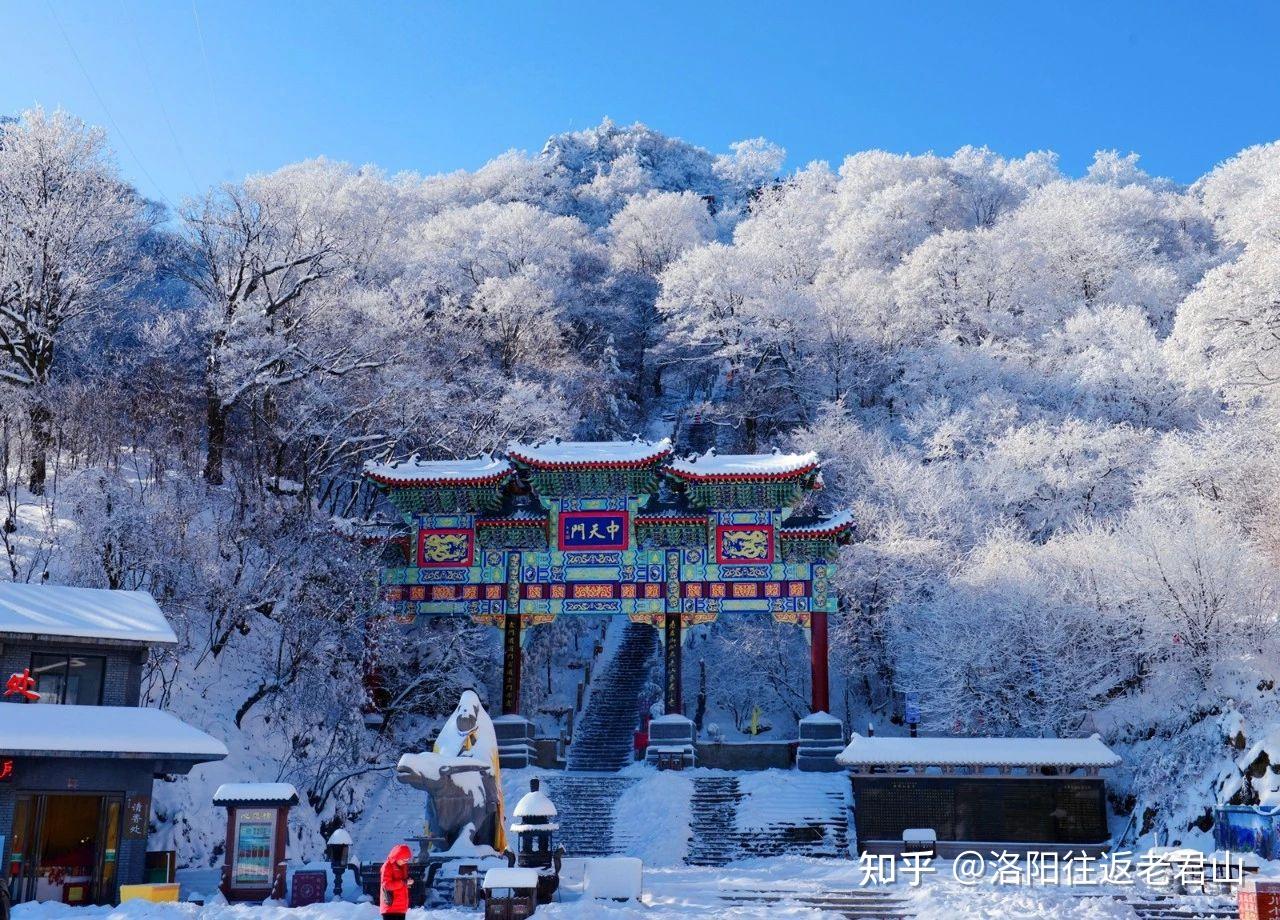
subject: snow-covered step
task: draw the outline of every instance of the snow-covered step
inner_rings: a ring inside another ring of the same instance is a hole
[[[658,647],[656,630],[649,626],[626,622],[622,639],[613,656],[593,678],[591,695],[575,730],[568,752],[567,770],[572,771],[603,772],[620,770],[633,762],[633,739],[638,720],[641,695],[648,677],[650,662]]]
[[[364,863],[381,862],[394,845],[404,843],[413,837],[422,835],[426,820],[427,794],[398,781],[391,775],[383,781],[382,788],[370,796],[361,819],[353,831],[353,853]]]
[[[636,778],[607,773],[599,774],[566,772],[546,777],[548,795],[556,805],[559,828],[557,840],[571,857],[613,855],[626,852],[625,832],[615,836],[615,807],[618,800],[628,788],[637,782]]]
[[[710,866],[723,865],[738,857],[740,845],[736,832],[737,808],[742,798],[737,777],[730,775],[696,776],[691,804],[691,826],[692,838],[687,862],[692,865]]]
[[[723,865],[737,859],[788,854],[832,858],[848,857],[848,780],[842,775],[775,770],[752,773],[696,772],[692,802],[692,839],[687,862],[693,865]]]
[[[775,889],[754,890],[750,889],[725,890],[718,895],[727,905],[740,906],[755,904],[781,908],[811,908],[841,916],[850,920],[905,920],[914,916],[910,902],[893,889],[866,888],[849,891],[833,891],[798,892]]]

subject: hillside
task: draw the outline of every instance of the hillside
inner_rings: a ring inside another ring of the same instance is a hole
[[[223,778],[289,779],[307,796],[303,856],[318,854],[322,832],[359,814],[399,752],[420,744],[468,685],[496,698],[497,635],[474,624],[441,620],[414,631],[377,618],[373,584],[389,517],[357,475],[365,459],[467,457],[517,438],[669,436],[687,450],[816,449],[825,459],[822,506],[855,508],[858,537],[841,558],[842,611],[833,627],[833,706],[849,727],[871,721],[890,731],[903,693],[917,693],[927,731],[1061,735],[1098,731],[1127,758],[1115,805],[1162,843],[1199,842],[1205,809],[1220,796],[1266,801],[1276,792],[1242,772],[1271,751],[1280,715],[1276,687],[1280,238],[1280,143],[1247,149],[1187,188],[1143,172],[1136,156],[1101,151],[1084,176],[1065,176],[1047,151],[1010,159],[983,148],[914,156],[859,151],[838,164],[787,165],[783,149],[756,138],[718,155],[635,124],[553,136],[539,153],[505,152],[475,172],[405,176],[318,159],[244,179],[169,214],[123,183],[100,134],[67,115],[35,110],[0,131],[0,578],[151,590],[174,622],[182,647],[150,663],[150,697],[228,742],[233,757],[157,792],[156,835],[193,863],[210,862],[216,835],[207,793]],[[775,733],[788,737],[805,704],[803,639],[773,622],[732,620],[691,636],[685,686],[698,687],[698,659],[708,660],[708,712],[733,736],[758,705]],[[525,666],[532,675],[573,671],[603,624],[563,622],[537,630]],[[366,725],[367,674],[376,671],[385,721]],[[531,690],[553,711],[566,689]]]

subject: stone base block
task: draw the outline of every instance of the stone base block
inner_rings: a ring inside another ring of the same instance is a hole
[[[520,715],[503,715],[492,719],[498,744],[500,766],[504,769],[518,769],[535,765],[537,758],[537,752],[534,739],[534,722]]]
[[[842,721],[826,713],[815,713],[801,720],[799,726],[799,741],[797,749],[796,765],[798,770],[810,772],[834,772],[841,769],[834,759],[845,746]]]
[[[651,720],[649,724],[649,739],[645,757],[646,762],[664,769],[681,769],[695,766],[694,725],[692,721],[682,715],[666,715]]]

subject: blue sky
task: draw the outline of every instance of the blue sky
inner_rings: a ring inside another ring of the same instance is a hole
[[[949,152],[964,144],[984,144],[1004,154],[1055,149],[1070,172],[1081,172],[1098,147],[1139,152],[1148,171],[1188,182],[1242,147],[1280,137],[1280,3],[856,3],[652,2],[447,4],[255,0],[0,0],[0,112],[58,105],[108,129],[124,172],[149,196],[175,203],[210,184],[315,155],[425,173],[475,167],[507,148],[536,150],[549,134],[595,125],[606,115],[621,123],[636,121],[718,151],[735,139],[763,135],[788,148],[790,167],[863,149]]]

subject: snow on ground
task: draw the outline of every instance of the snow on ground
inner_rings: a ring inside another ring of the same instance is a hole
[[[626,855],[640,857],[647,866],[669,866],[682,864],[689,848],[693,781],[686,771],[656,771],[639,765],[627,771],[638,777],[638,782],[624,791],[615,805],[615,838],[626,838]]]
[[[782,917],[818,920],[833,916],[792,897],[858,889],[860,875],[856,861],[783,858],[746,861],[722,868],[675,867],[663,868],[644,867],[644,899],[641,904],[596,903],[583,898],[581,861],[567,861],[559,902],[538,908],[537,916],[552,920],[610,920],[696,918],[747,920]],[[1135,920],[1137,914],[1122,898],[1134,895],[1133,888],[1092,887],[1044,889],[983,885],[970,889],[950,879],[950,863],[940,862],[938,875],[926,878],[918,889],[901,884],[874,889],[905,900],[903,909],[921,920],[1015,920]],[[241,906],[213,903],[202,907],[188,903],[162,905],[136,901],[117,907],[70,907],[60,904],[19,905],[12,920],[379,920],[374,904],[334,903],[290,910],[279,905]],[[408,920],[472,920],[479,915],[473,910],[411,910]],[[752,894],[783,896],[783,900],[760,903],[728,902],[720,896]],[[1222,896],[1193,902],[1224,904],[1231,900]]]
[[[848,777],[843,771],[836,773],[804,773],[788,770],[771,769],[757,772],[730,774],[737,777],[740,791],[745,797],[736,810],[737,831],[749,832],[785,823],[800,823],[832,816],[833,810],[839,812],[840,808],[832,799],[847,798],[849,791]]]

